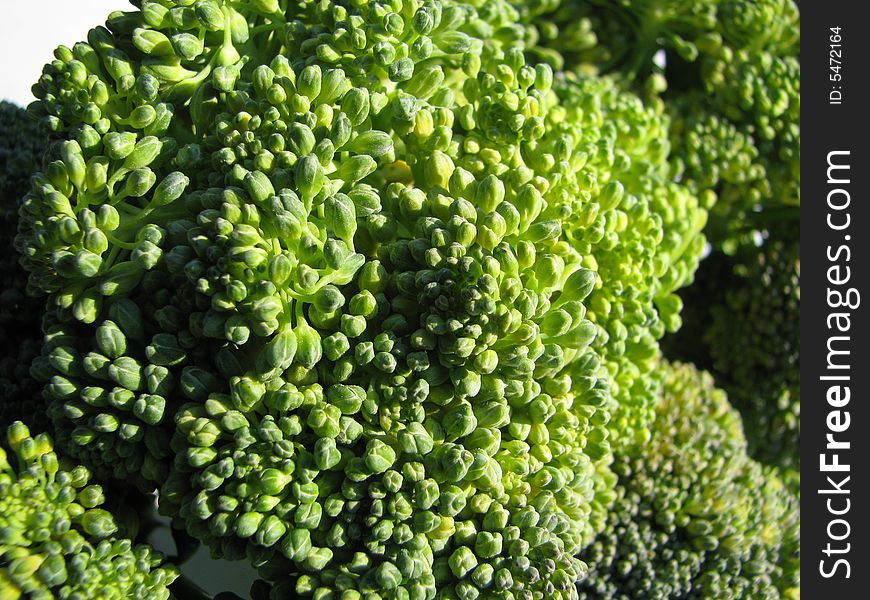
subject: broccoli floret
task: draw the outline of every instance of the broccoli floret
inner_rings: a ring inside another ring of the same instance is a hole
[[[685,291],[687,305],[686,328],[667,343],[669,355],[684,358],[692,357],[714,372],[718,384],[727,391],[732,404],[743,413],[750,453],[762,462],[797,471],[799,467],[800,411],[800,381],[799,364],[800,342],[800,263],[796,224],[785,223],[774,229],[761,246],[744,246],[733,258],[718,252],[705,260],[697,274],[696,283]],[[702,342],[692,348],[686,345],[690,338]]]
[[[721,191],[723,220],[735,216],[724,212],[736,210],[753,211],[800,207],[800,65],[797,57],[755,52],[747,49],[732,50],[722,47],[715,59],[711,59],[705,66],[705,91],[713,100],[710,104],[718,114],[734,123],[744,136],[750,138],[758,150],[758,158],[751,168],[764,171],[762,194],[749,193],[744,189],[734,186]]]
[[[799,593],[799,524],[797,520],[797,501],[772,472],[747,457],[739,413],[730,406],[723,392],[713,387],[712,377],[687,365],[660,365],[663,385],[650,438],[646,443],[626,446],[616,454],[612,468],[618,477],[617,499],[610,512],[606,529],[585,552],[590,566],[589,576],[579,584],[581,597],[629,600],[640,598],[796,598]]]
[[[602,273],[568,242],[567,226],[584,203],[601,205],[597,228],[609,251],[626,218],[613,211],[623,196],[610,170],[617,142],[611,134],[583,139],[581,125],[566,121],[549,67],[526,65],[521,49],[488,35],[505,15],[447,2],[389,12],[379,5],[310,5],[285,10],[275,3],[199,3],[192,7],[150,2],[140,11],[116,15],[45,69],[33,108],[59,137],[52,169],[37,177],[25,206],[19,242],[35,290],[47,294],[52,311],[41,366],[57,432],[65,447],[104,474],[161,487],[161,508],[223,556],[249,555],[267,578],[300,595],[320,595],[326,590],[452,595],[486,593],[570,597],[586,566],[574,556],[594,533],[609,493],[608,387],[585,302]],[[571,160],[581,143],[601,148],[584,173]],[[632,153],[644,157],[642,140],[632,140]]]
[[[54,452],[51,441],[45,434],[33,436],[23,423],[17,422],[8,428],[7,441],[12,457],[0,446],[0,583],[4,598],[104,598],[118,600],[137,597],[167,600],[171,596],[168,587],[177,575],[171,567],[160,566],[162,558],[145,545],[135,545],[128,539],[117,537],[118,527],[111,514],[102,508],[104,497],[100,486],[89,483],[91,473],[83,466],[68,467]]]
[[[691,62],[698,57],[697,39],[716,29],[718,0],[627,0],[616,2],[604,0],[581,1],[577,0],[555,0],[539,3],[540,9],[533,11],[524,11],[526,23],[546,47],[556,52],[541,54],[545,60],[554,60],[566,69],[608,73],[629,84],[646,81],[651,75],[661,73],[663,68],[657,61],[657,52],[664,50]]]
[[[609,427],[612,440],[646,436],[656,397],[655,369],[659,337],[679,327],[681,302],[674,292],[690,281],[705,245],[704,229],[711,200],[710,194],[695,195],[689,188],[674,181],[669,158],[668,131],[669,121],[660,102],[645,106],[636,96],[626,93],[610,80],[568,74],[555,87],[566,112],[566,126],[572,136],[579,135],[583,143],[572,158],[577,169],[584,169],[573,191],[573,214],[566,226],[568,240],[584,257],[584,264],[596,270],[601,278],[589,296],[587,316],[599,328],[593,346],[599,350],[610,378],[613,416]]]
[[[706,71],[704,89],[686,95],[669,104],[676,124],[671,133],[675,157],[685,165],[684,177],[687,184],[697,191],[708,190],[718,195],[706,233],[716,247],[732,255],[742,245],[749,245],[772,224],[797,218],[800,201],[800,66],[797,58],[764,53],[758,56],[745,49],[733,50],[723,46],[703,65]],[[710,100],[701,102],[702,95]]]
[[[799,49],[799,7],[793,0],[765,0],[757,2],[743,2],[731,0],[622,0],[618,2],[566,0],[543,0],[529,3],[516,3],[520,19],[529,31],[527,36],[553,52],[541,52],[540,46],[529,49],[567,69],[609,73],[630,84],[642,83],[651,75],[664,74],[670,82],[682,86],[697,84],[697,66],[720,49],[731,50],[744,49],[759,57],[764,52],[779,56],[797,56]],[[662,64],[657,53],[666,52],[667,60]]]
[[[29,374],[30,363],[40,352],[42,334],[40,325],[44,307],[44,301],[27,297],[27,272],[19,265],[13,242],[17,231],[19,205],[29,188],[29,178],[39,167],[46,144],[45,138],[34,119],[29,118],[25,110],[5,101],[0,103],[0,338],[3,342],[0,351],[0,428],[4,429],[17,420],[27,418],[32,425],[41,429],[46,425],[48,420],[45,416],[45,403],[41,400],[38,383]]]
[[[208,43],[183,69],[156,64],[154,39],[186,39],[153,2],[147,11],[116,16],[85,43],[59,53],[36,89],[42,100],[33,107],[62,138],[55,164],[68,178],[36,178],[19,240],[36,288],[48,294],[56,309],[43,358],[55,425],[70,451],[109,474],[163,483],[164,508],[222,555],[253,553],[268,574],[309,571],[289,583],[304,595],[340,583],[348,589],[528,590],[535,594],[570,593],[585,567],[573,556],[600,526],[609,497],[608,370],[622,369],[633,384],[636,371],[618,363],[653,355],[664,324],[650,337],[640,323],[659,318],[652,302],[668,296],[685,278],[680,262],[697,251],[704,211],[691,195],[668,180],[662,117],[605,83],[560,80],[554,92],[551,69],[526,65],[521,48],[486,35],[506,13],[476,13],[467,6],[434,4],[407,18],[375,8],[309,6],[287,25],[291,64],[271,40],[284,15],[223,7],[223,21],[203,3],[189,15]],[[55,90],[78,82],[62,72],[90,71],[90,123]],[[99,115],[101,88],[128,99],[130,115],[110,122]],[[190,113],[175,113],[165,100],[187,99]],[[596,288],[595,323],[587,316],[586,296]],[[589,345],[608,332],[613,352]],[[315,25],[336,19],[335,40]],[[362,24],[383,23],[379,35],[363,33]],[[59,228],[56,235],[32,236],[42,226]],[[620,243],[619,234],[633,228],[638,238]],[[616,128],[610,114],[628,121]]]
[[[615,3],[537,3],[521,13],[527,26],[540,34],[541,42],[561,53],[560,63],[573,70],[606,72],[625,85],[640,89],[649,99],[662,98],[670,121],[671,161],[680,181],[711,210],[703,232],[717,253],[737,256],[723,271],[746,270],[747,255],[757,254],[756,239],[778,236],[770,231],[780,223],[795,221],[800,201],[800,83],[798,5],[788,0],[755,3],[723,2],[630,1]],[[764,379],[778,382],[747,400],[747,390],[733,390],[726,371],[715,367],[707,349],[699,346],[701,333],[693,326],[676,338],[677,356],[715,370],[738,407],[755,406],[746,414],[765,434],[749,433],[753,453],[768,462],[789,465],[791,458],[775,459],[795,446],[799,429],[799,394],[795,394],[793,358],[778,360],[770,358],[784,353],[792,357],[793,351],[758,346],[759,354],[774,350],[767,358],[793,383],[783,383],[780,376]],[[730,280],[735,289],[723,293],[744,294],[745,278],[722,277],[703,267],[710,284],[701,282],[680,300],[672,296],[657,303],[662,314],[688,303],[704,331],[709,328],[708,305],[715,304]],[[747,336],[729,325],[735,314],[726,309],[721,317],[722,344],[733,335],[748,343]],[[716,359],[722,366],[747,354],[731,344]],[[650,396],[652,386],[644,376],[645,391],[634,391],[624,406]],[[797,281],[784,296],[799,297]],[[782,444],[782,449],[767,452],[758,446]],[[690,268],[681,283],[691,282],[693,276]],[[664,62],[656,65],[656,53],[664,54]],[[768,416],[756,420],[760,410]],[[671,332],[680,324],[676,317]],[[628,431],[643,431],[635,425]]]
[[[7,101],[0,101],[0,196],[3,200],[3,224],[7,223],[9,219],[15,219],[9,213],[14,214],[17,209],[17,202],[28,192],[30,175],[41,167],[41,158],[46,149],[46,141],[37,121],[27,115],[25,110]],[[8,230],[4,230],[4,236],[9,236]]]
[[[733,267],[733,284],[727,286],[722,302],[712,305],[710,327],[705,336],[716,372],[722,375],[717,380],[744,415],[751,452],[762,461],[788,468],[799,469],[800,407],[800,271],[799,242],[795,239],[770,238],[757,252],[747,252]]]
[[[549,48],[540,58],[576,71],[605,73],[649,96],[663,98],[674,123],[671,134],[674,149],[673,157],[687,166],[682,180],[697,192],[710,191],[718,196],[706,234],[711,241],[731,252],[744,240],[740,237],[745,213],[800,206],[800,83],[798,5],[791,0],[772,0],[761,2],[654,0],[630,0],[623,2],[566,2],[539,2],[520,12],[533,37]]]

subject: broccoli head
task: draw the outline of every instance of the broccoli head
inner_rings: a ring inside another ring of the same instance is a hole
[[[729,252],[746,239],[746,215],[764,210],[780,211],[800,206],[800,108],[799,5],[791,0],[766,0],[762,2],[657,0],[629,0],[622,2],[553,1],[532,3],[518,10],[530,38],[540,45],[530,50],[543,61],[578,72],[605,73],[650,98],[662,98],[673,123],[671,134],[675,167],[683,169],[682,181],[697,192],[713,192],[717,198],[706,237]]]
[[[777,238],[767,240],[758,250],[745,252],[733,267],[732,284],[728,286],[720,302],[711,306],[709,328],[704,335],[720,385],[727,391],[734,404],[744,415],[751,453],[764,462],[795,469],[799,468],[800,410],[800,377],[799,366],[800,344],[800,265],[798,240]]]
[[[581,209],[612,246],[612,229],[626,227],[618,174],[610,175],[613,135],[583,137],[580,125],[565,117],[549,66],[527,64],[519,43],[490,36],[510,14],[453,2],[289,5],[206,2],[144,2],[140,10],[115,15],[72,49],[60,48],[35,89],[39,99],[32,108],[57,138],[56,150],[25,202],[18,245],[30,274],[31,291],[47,294],[50,310],[43,354],[36,364],[62,445],[104,475],[161,487],[161,508],[220,555],[251,558],[266,578],[277,582],[274,594],[320,595],[335,588],[352,597],[381,590],[396,598],[486,594],[571,598],[586,567],[575,555],[592,536],[609,497],[608,383],[585,300],[605,274],[570,243],[566,229]],[[579,181],[582,143],[591,162]]]
[[[32,436],[24,423],[16,422],[8,428],[7,442],[11,455],[0,446],[0,583],[3,598],[59,599],[102,598],[120,600],[134,597],[167,600],[170,596],[168,585],[177,577],[173,569],[160,566],[161,557],[145,545],[135,545],[128,539],[117,537],[118,527],[111,514],[102,508],[104,497],[100,486],[89,483],[91,473],[83,466],[68,467],[55,453],[50,440],[45,434]]]
[[[4,100],[0,105],[0,338],[3,342],[0,352],[0,428],[4,429],[17,420],[27,418],[33,426],[43,428],[49,420],[45,417],[45,404],[41,399],[39,385],[29,374],[29,364],[39,355],[42,341],[41,321],[44,308],[44,300],[31,298],[26,293],[27,273],[18,263],[19,258],[14,248],[14,240],[17,230],[19,205],[29,189],[29,176],[39,168],[47,142],[35,119],[30,118],[25,110]]]
[[[617,495],[606,528],[584,554],[590,565],[589,576],[579,584],[581,596],[592,599],[683,598],[799,598],[799,541],[798,502],[773,472],[748,458],[739,413],[730,406],[723,392],[713,387],[712,377],[687,365],[662,363],[663,386],[649,443],[635,445],[616,455],[612,468],[619,478]]]

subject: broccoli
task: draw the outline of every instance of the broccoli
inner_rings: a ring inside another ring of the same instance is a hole
[[[9,427],[7,441],[12,457],[0,446],[0,586],[3,598],[102,598],[119,600],[133,597],[165,600],[170,597],[168,586],[177,576],[172,568],[160,566],[161,557],[145,545],[135,545],[128,539],[117,537],[118,527],[111,514],[101,508],[104,500],[102,487],[89,483],[91,473],[83,466],[68,467],[54,452],[51,441],[46,434],[32,436],[24,423],[16,422]]]
[[[664,363],[661,367],[662,388],[650,442],[633,446],[616,458],[612,467],[619,479],[617,499],[609,514],[607,527],[583,555],[590,564],[589,576],[579,584],[581,596],[590,599],[681,598],[799,598],[799,523],[797,519],[797,500],[775,475],[748,457],[739,414],[729,404],[723,392],[714,387],[711,376],[688,365]]]
[[[607,73],[626,86],[641,90],[649,103],[661,98],[670,119],[671,162],[682,184],[704,201],[710,215],[702,231],[715,252],[698,274],[699,282],[673,302],[690,305],[689,318],[693,323],[668,344],[670,355],[713,369],[735,406],[745,412],[752,455],[766,462],[788,468],[795,466],[799,433],[799,391],[797,378],[799,279],[797,251],[800,174],[800,83],[798,5],[788,0],[770,0],[754,3],[723,1],[690,2],[637,0],[616,3],[538,2],[522,14],[527,27],[549,48],[557,50],[566,68]],[[763,296],[765,287],[773,285],[774,302]],[[759,251],[758,239],[774,240]],[[768,335],[773,324],[778,324],[777,337]],[[656,53],[664,53],[664,64],[656,63]],[[743,318],[747,311],[759,317]],[[773,346],[784,335],[786,342]],[[683,282],[692,282],[691,272]]]
[[[800,338],[800,271],[799,242],[794,239],[771,238],[756,252],[746,254],[733,268],[733,283],[727,287],[722,302],[711,305],[711,324],[705,336],[720,384],[744,414],[751,452],[762,460],[788,468],[799,468],[800,400],[800,374],[799,370]],[[735,314],[745,315],[745,319],[733,320]]]
[[[782,227],[775,228],[760,247],[744,246],[734,258],[717,252],[703,262],[697,274],[695,284],[684,291],[687,308],[685,328],[666,343],[668,355],[684,358],[692,357],[715,374],[717,383],[726,390],[733,405],[743,413],[750,453],[762,462],[793,471],[788,477],[799,475],[800,383],[799,361],[800,339],[800,273],[799,240],[794,237],[793,226],[787,223]]]
[[[3,430],[17,420],[27,418],[32,426],[42,429],[48,422],[45,412],[45,403],[41,401],[39,384],[29,374],[29,363],[39,354],[42,340],[41,322],[45,302],[29,297],[26,292],[27,274],[18,264],[18,256],[12,244],[17,230],[17,213],[19,205],[29,188],[29,176],[38,169],[45,146],[45,138],[34,120],[29,118],[25,110],[5,101],[0,103],[0,338],[3,342],[0,352],[0,426]]]
[[[752,244],[758,233],[766,231],[770,224],[787,220],[796,221],[800,202],[800,68],[796,57],[764,54],[759,58],[745,50],[734,52],[733,60],[716,62],[717,70],[705,88],[705,94],[715,99],[709,108],[682,111],[683,117],[676,117],[672,135],[675,155],[686,165],[684,175],[691,186],[716,192],[718,199],[711,213],[710,226],[706,232],[715,245],[731,255],[742,245]],[[694,94],[681,99],[683,105],[704,106]]]
[[[545,47],[540,59],[576,71],[605,73],[653,98],[662,98],[672,119],[671,137],[674,163],[683,166],[682,180],[697,192],[712,191],[717,197],[706,233],[711,242],[731,253],[753,233],[741,231],[748,216],[761,210],[788,211],[800,203],[800,112],[799,7],[793,0],[765,0],[761,2],[657,0],[627,0],[623,2],[554,1],[533,3],[521,13],[530,38],[537,40]]]
[[[673,180],[667,138],[669,122],[660,103],[646,106],[636,96],[623,92],[611,80],[568,75],[556,87],[570,121],[586,143],[575,159],[586,166],[575,196],[583,200],[588,193],[585,188],[611,174],[596,202],[579,204],[566,228],[569,240],[594,267],[601,278],[589,297],[587,317],[599,327],[593,345],[599,349],[610,377],[613,417],[609,426],[610,437],[617,444],[622,438],[645,438],[652,418],[658,384],[652,375],[657,363],[659,337],[680,327],[681,300],[674,292],[690,281],[704,248],[707,211],[712,201],[710,194],[698,194]]]
[[[106,476],[134,478],[143,487],[161,482],[164,509],[222,556],[251,555],[267,574],[305,571],[289,584],[304,595],[339,585],[348,590],[397,589],[465,594],[476,588],[571,594],[585,567],[574,557],[602,522],[610,485],[606,369],[626,371],[625,396],[640,370],[618,363],[653,355],[664,325],[647,332],[641,324],[657,318],[654,301],[668,299],[701,249],[704,210],[690,193],[670,181],[661,115],[595,82],[555,81],[550,67],[527,65],[520,45],[487,36],[507,13],[474,11],[471,6],[433,3],[401,16],[374,5],[305,7],[289,24],[269,3],[242,9],[206,2],[179,11],[151,2],[140,11],[116,15],[45,69],[32,110],[60,139],[51,169],[37,178],[23,210],[19,241],[33,289],[48,294],[52,312],[40,367],[59,441]],[[627,114],[623,132],[606,122],[608,111]],[[611,350],[589,346],[606,331]],[[596,286],[593,316],[583,302]],[[333,20],[334,40],[318,26]],[[618,239],[634,227],[638,240]],[[205,42],[191,47],[191,30]]]
[[[794,595],[797,510],[778,478],[747,458],[738,418],[708,380],[685,367],[664,366],[658,343],[682,324],[680,289],[691,283],[708,240],[729,253],[765,226],[758,216],[792,204],[798,86],[783,87],[797,63],[791,42],[757,27],[774,3],[742,14],[717,3],[647,2],[604,3],[419,0],[292,2],[288,0],[141,0],[128,12],[114,12],[82,42],[59,48],[35,85],[29,113],[47,134],[19,213],[16,247],[41,319],[38,357],[17,359],[39,384],[57,447],[102,479],[158,494],[160,511],[219,558],[248,560],[260,573],[253,598],[526,598],[674,596]],[[647,465],[691,458],[680,474],[632,478]],[[668,63],[668,90],[650,63],[662,44],[683,56]],[[620,19],[631,13],[657,16],[640,36]],[[691,100],[714,89],[724,103],[699,112]],[[656,540],[639,560],[622,534]],[[700,432],[670,431],[693,413],[700,415]],[[717,518],[705,501],[719,492],[728,504]],[[733,21],[725,40],[716,16]],[[692,478],[691,499],[676,491]]]
[[[729,60],[729,50],[744,49],[757,53],[768,52],[777,55],[796,55],[799,50],[799,6],[792,0],[764,0],[757,2],[744,2],[729,0],[622,0],[618,2],[565,0],[546,0],[532,3],[519,3],[523,22],[528,30],[527,35],[551,51],[541,53],[546,58],[556,58],[567,70],[580,69],[611,73],[630,83],[664,73],[671,84],[687,85],[699,72],[691,66],[697,62],[717,58]],[[655,55],[664,49],[668,59],[663,66]]]
[[[25,110],[7,101],[0,101],[0,156],[0,195],[3,199],[3,224],[14,222],[14,215],[18,200],[22,199],[29,187],[29,175],[38,170],[41,165],[41,157],[45,150],[46,140],[36,120],[29,118]],[[5,228],[4,235],[9,235]]]
[[[54,426],[65,449],[105,475],[161,487],[161,508],[221,556],[251,558],[265,575],[298,594],[316,596],[336,587],[349,594],[387,590],[392,595],[499,593],[570,597],[586,566],[575,556],[594,531],[590,519],[610,479],[597,474],[609,460],[607,390],[584,300],[599,278],[563,233],[581,185],[600,233],[619,226],[620,184],[605,185],[608,154],[602,155],[601,185],[570,162],[581,131],[562,117],[550,67],[526,65],[521,49],[488,40],[489,23],[466,4],[436,3],[389,12],[381,5],[309,5],[287,20],[276,3],[167,5],[151,1],[139,11],[116,15],[71,50],[60,48],[35,89],[40,100],[31,108],[57,137],[57,151],[25,202],[18,241],[33,290],[47,294],[51,311],[42,358],[33,367],[44,378]],[[595,140],[608,153],[612,139]]]

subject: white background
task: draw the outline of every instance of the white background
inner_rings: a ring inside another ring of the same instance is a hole
[[[62,44],[71,47],[75,42],[83,40],[90,29],[105,22],[106,17],[114,10],[134,10],[129,0],[0,0],[0,86],[0,98],[12,101],[23,106],[34,100],[29,88],[38,80],[43,65],[53,59],[53,49]]]

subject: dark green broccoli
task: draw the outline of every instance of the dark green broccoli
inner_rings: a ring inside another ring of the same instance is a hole
[[[18,243],[31,274],[31,289],[48,295],[51,311],[39,370],[63,446],[103,474],[162,486],[162,508],[221,555],[252,557],[261,571],[304,596],[339,587],[350,594],[387,590],[400,597],[405,593],[570,595],[585,566],[575,555],[603,524],[614,478],[605,470],[610,457],[609,410],[625,401],[617,422],[643,431],[651,419],[651,395],[634,396],[657,351],[656,339],[679,322],[675,290],[689,278],[703,246],[704,205],[671,174],[662,106],[649,107],[605,81],[555,78],[549,66],[528,64],[507,2],[478,10],[466,3],[396,3],[395,13],[378,4],[198,3],[192,8],[150,1],[139,11],[115,14],[84,43],[60,49],[35,88],[39,101],[31,108],[59,139],[51,168],[34,179]]]
[[[799,597],[799,526],[796,500],[775,475],[748,457],[739,414],[728,403],[724,393],[713,387],[712,377],[687,365],[662,363],[663,388],[649,442],[628,446],[616,455],[612,467],[618,477],[617,496],[606,527],[585,553],[590,569],[588,577],[579,584],[581,598],[631,600],[659,598],[710,599],[741,598],[775,599]]]
[[[751,451],[762,461],[794,469],[799,469],[800,410],[800,270],[799,241],[795,239],[769,239],[758,253],[750,253],[734,267],[735,285],[727,287],[723,303],[712,308],[711,326],[705,338],[710,348],[714,369],[722,375],[716,380],[727,390],[735,405],[743,412]]]
[[[250,557],[265,576],[297,595],[318,596],[335,587],[352,596],[382,591],[394,597],[486,593],[568,597],[585,567],[576,556],[607,502],[608,480],[597,473],[608,460],[608,390],[584,301],[600,277],[566,238],[571,214],[583,208],[610,245],[627,219],[616,210],[623,197],[616,182],[608,187],[612,136],[582,135],[560,110],[550,67],[526,65],[521,51],[487,35],[504,17],[450,2],[406,6],[397,13],[375,4],[318,4],[282,9],[279,3],[198,2],[194,8],[150,1],[139,11],[116,15],[73,49],[60,48],[35,89],[40,100],[32,107],[59,139],[51,169],[36,177],[24,209],[19,247],[31,272],[31,289],[48,295],[52,313],[40,368],[60,442],[99,472],[161,487],[161,508],[222,555]],[[579,144],[588,144],[600,185],[589,168],[578,181]],[[331,41],[321,24],[336,23]],[[648,241],[649,253],[663,236],[660,232]]]
[[[42,155],[47,149],[47,142],[36,121],[28,116],[25,110],[5,101],[0,103],[0,341],[0,428],[4,429],[17,420],[26,418],[32,425],[41,429],[48,423],[45,413],[45,403],[41,400],[39,384],[29,375],[30,362],[41,352],[41,322],[45,301],[27,297],[27,273],[19,264],[13,242],[17,231],[19,206],[29,187],[29,176],[40,168]]]
[[[3,222],[10,218],[8,212],[17,212],[17,204],[28,191],[30,175],[40,169],[42,156],[47,150],[47,140],[40,127],[38,121],[28,116],[25,110],[7,101],[0,101],[0,196],[3,200]],[[4,236],[8,234],[4,229]]]
[[[686,290],[686,328],[668,342],[668,354],[679,357],[692,357],[712,370],[719,385],[727,391],[732,404],[743,413],[750,453],[763,462],[788,469],[799,470],[800,406],[800,270],[799,243],[795,232],[785,232],[778,227],[760,247],[743,247],[734,258],[717,253],[703,262],[693,286]],[[702,341],[699,348],[690,349],[684,345],[689,338]]]

